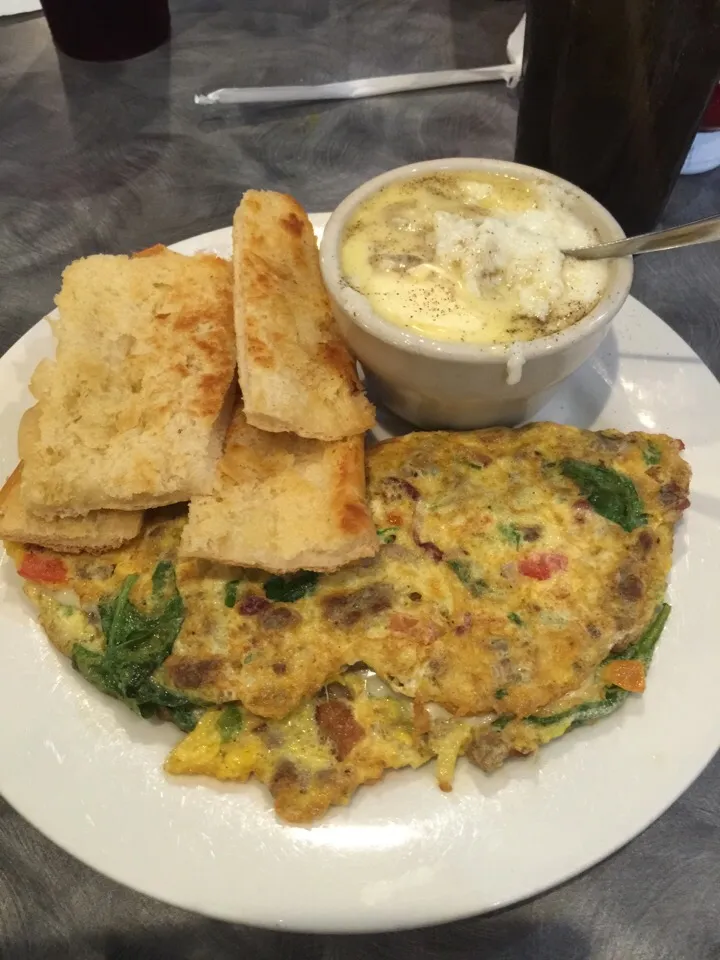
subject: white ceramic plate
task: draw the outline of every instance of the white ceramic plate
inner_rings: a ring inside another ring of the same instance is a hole
[[[718,643],[720,543],[720,441],[717,428],[720,386],[689,348],[651,312],[632,299],[619,315],[603,349],[568,381],[543,412],[545,418],[577,425],[663,431],[684,439],[694,472],[692,507],[678,532],[670,591],[673,613],[654,660],[647,692],[601,723],[574,732],[542,750],[537,758],[513,762],[490,777],[462,762],[453,794],[438,791],[430,768],[391,774],[379,785],[361,789],[348,808],[336,810],[311,829],[278,823],[262,787],[165,778],[161,765],[177,734],[168,726],[150,725],[89,687],[49,645],[34,619],[7,556],[0,562],[0,786],[7,800],[44,834],[92,867],[135,889],[180,906],[228,920],[303,931],[369,931],[429,924],[486,911],[530,896],[580,872],[629,841],[658,816],[688,787],[720,746],[720,647]],[[36,362],[53,349],[48,326],[42,321],[0,360],[0,476],[15,467],[18,418],[30,401],[26,385]],[[230,255],[230,230],[223,230],[176,245],[184,253],[208,248]]]

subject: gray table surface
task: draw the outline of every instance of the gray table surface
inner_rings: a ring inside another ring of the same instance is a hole
[[[389,73],[497,63],[504,59],[504,42],[523,9],[516,0],[172,0],[174,31],[171,46],[124,65],[83,65],[58,59],[41,16],[0,19],[0,354],[50,308],[63,265],[80,254],[134,250],[158,241],[168,243],[228,224],[241,192],[252,185],[291,191],[311,210],[328,210],[361,181],[385,169],[415,160],[448,155],[512,156],[516,107],[514,94],[497,84],[349,103],[267,108],[196,108],[191,94],[229,84],[316,82]],[[86,868],[46,840],[0,800],[0,956],[4,960],[113,958],[219,960],[236,956],[288,960],[483,957],[543,960],[707,960],[720,958],[720,763],[717,759],[688,792],[651,828],[608,861],[564,886],[523,905],[490,916],[420,931],[352,937],[319,937],[260,931],[203,919],[129,891]],[[715,246],[639,260],[634,293],[688,340],[712,370],[720,373],[720,256]],[[668,225],[720,212],[720,170],[680,181],[665,216]]]

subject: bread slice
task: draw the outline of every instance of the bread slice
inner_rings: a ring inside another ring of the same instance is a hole
[[[374,556],[378,549],[377,534],[365,501],[364,445],[361,436],[330,443],[262,431],[249,425],[241,409],[236,411],[229,431],[214,496],[197,498],[190,501],[189,520],[183,531],[180,555],[282,573],[300,570],[331,571],[358,559]]]
[[[20,484],[22,469],[21,463],[6,481],[0,493],[0,538],[43,547],[65,553],[99,553],[115,549],[139,535],[142,527],[143,514],[139,512],[122,511],[97,511],[80,518],[68,518],[45,520],[27,512],[20,495]]]
[[[233,243],[235,318],[238,353],[238,371],[248,423],[266,431],[295,433],[303,437],[332,441],[362,433],[375,424],[374,410],[362,391],[353,362],[339,334],[321,275],[314,231],[303,208],[292,198],[280,193],[253,190],[246,192],[234,216]]]
[[[34,406],[25,410],[21,417],[18,429],[18,436],[17,440],[19,457],[20,461],[26,460],[33,455],[35,447],[39,439],[39,429],[40,409],[37,403]],[[36,373],[41,369],[42,363],[36,369]]]
[[[232,404],[235,358],[232,310],[232,273],[230,263],[208,253],[187,257],[158,246],[135,257],[98,255],[73,262],[64,272],[62,288],[56,299],[60,317],[55,323],[57,360],[42,362],[30,385],[39,402],[38,440],[26,458],[21,487],[25,507],[41,516],[74,516],[102,509],[136,510],[187,500],[193,495],[210,492]]]

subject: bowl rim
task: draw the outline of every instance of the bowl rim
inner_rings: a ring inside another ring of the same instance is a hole
[[[320,264],[325,286],[350,320],[367,334],[405,352],[468,363],[480,361],[506,364],[510,358],[521,353],[524,361],[557,353],[590,336],[613,319],[629,294],[633,276],[633,262],[631,257],[614,260],[616,276],[596,306],[583,318],[563,330],[551,335],[527,341],[512,341],[501,344],[478,344],[434,339],[391,323],[376,313],[365,296],[350,286],[343,277],[340,265],[340,247],[345,224],[356,208],[369,197],[390,183],[435,171],[449,170],[460,171],[475,170],[513,174],[523,179],[535,179],[559,186],[584,205],[606,229],[607,241],[626,238],[625,232],[609,211],[589,194],[569,181],[535,167],[493,158],[454,157],[421,161],[394,168],[364,182],[348,195],[332,212],[325,226],[320,246]]]

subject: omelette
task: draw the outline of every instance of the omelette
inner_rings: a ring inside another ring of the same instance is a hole
[[[622,653],[611,654],[580,687],[535,716],[517,719],[508,715],[456,718],[402,695],[393,694],[371,671],[350,669],[321,689],[317,695],[281,721],[268,721],[246,713],[235,704],[206,710],[195,729],[176,746],[164,765],[171,774],[203,774],[222,780],[246,781],[253,775],[270,789],[278,816],[289,822],[306,823],[321,817],[331,806],[346,804],[359,786],[378,781],[386,770],[419,767],[434,759],[437,783],[443,791],[450,791],[458,758],[464,755],[484,772],[493,772],[512,756],[526,756],[577,726],[596,721],[618,709],[631,692],[625,687],[637,680],[638,664],[644,673],[669,614],[669,606],[661,605],[641,639]]]
[[[167,771],[241,780],[254,776],[269,786],[280,817],[297,823],[312,820],[388,770],[435,761],[439,785],[448,790],[460,755],[488,772],[515,755],[525,755],[577,725],[600,718],[643,689],[651,654],[668,613],[662,601],[671,563],[674,525],[688,505],[689,468],[681,456],[682,443],[665,436],[586,431],[544,422],[517,429],[496,428],[466,433],[413,433],[378,445],[368,452],[368,499],[383,547],[377,556],[323,576],[308,571],[285,577],[177,557],[186,514],[182,506],[149,512],[141,536],[122,548],[99,556],[71,555],[7,544],[49,638],[88,681],[143,716],[170,720],[188,734],[167,759]]]

